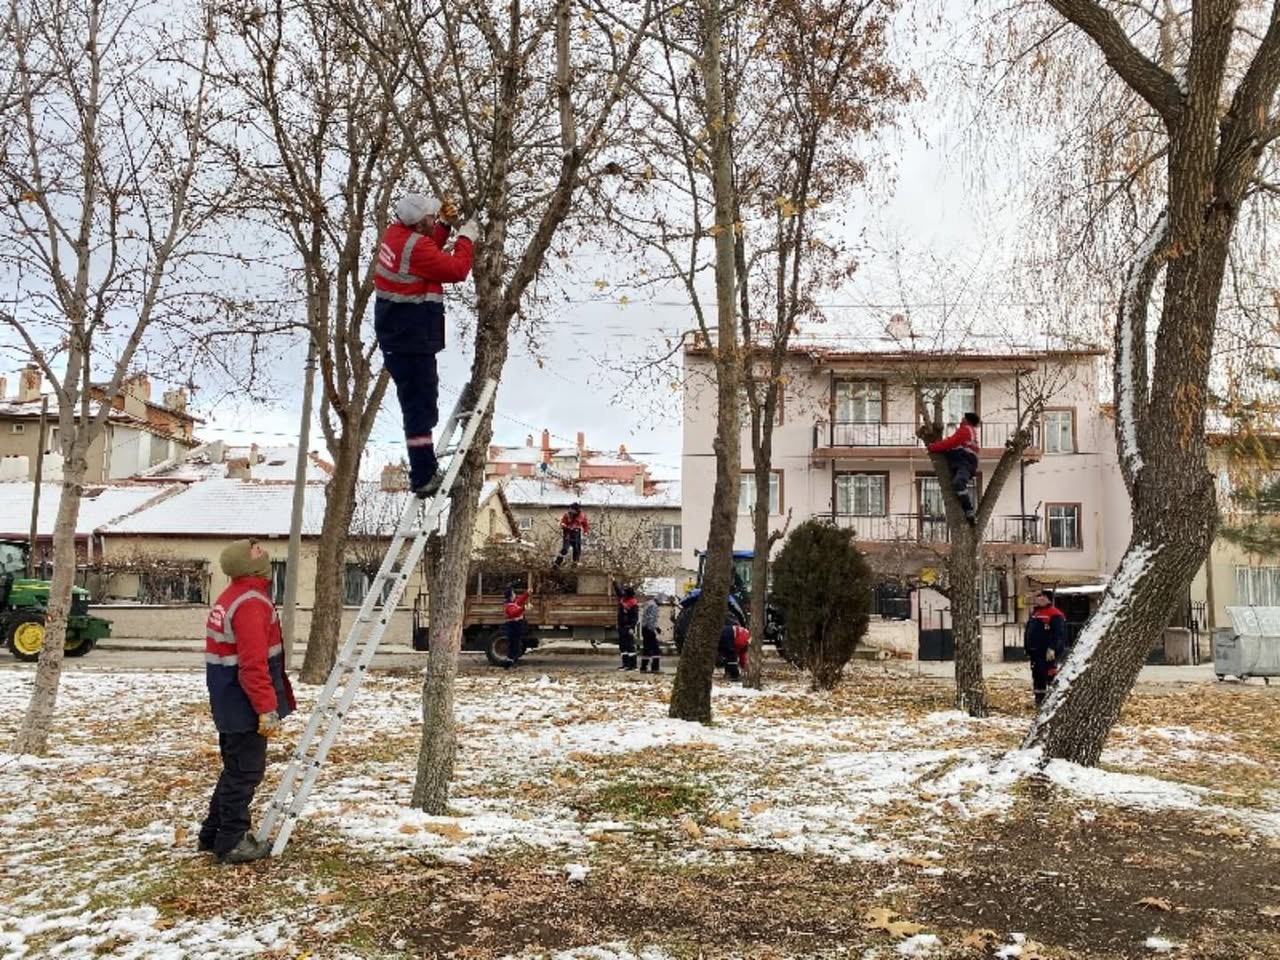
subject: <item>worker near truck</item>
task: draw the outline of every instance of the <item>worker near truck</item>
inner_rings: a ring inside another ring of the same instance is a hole
[[[282,720],[297,707],[285,669],[281,628],[271,596],[271,562],[268,553],[253,539],[234,541],[221,552],[220,567],[231,581],[215,601],[206,622],[206,681],[214,723],[217,729],[222,768],[196,842],[199,851],[212,852],[222,864],[239,864],[263,858],[270,853],[270,841],[257,842],[250,832],[250,808],[255,791],[265,774],[268,739],[279,732]]]
[[[473,217],[459,229],[451,251],[444,250],[451,232],[450,222],[458,215],[453,205],[416,193],[408,193],[395,205],[395,219],[381,237],[374,273],[374,327],[386,370],[394,383],[402,412],[409,464],[409,486],[418,497],[429,495],[437,468],[432,431],[438,421],[438,386],[437,355],[445,346],[444,283],[462,283],[470,273],[479,227]]]
[[[504,609],[505,630],[508,650],[506,667],[514,667],[523,654],[525,632],[527,627],[526,608],[531,596],[531,591],[516,592],[516,586],[512,585],[506,590]]]
[[[976,523],[976,509],[969,493],[969,484],[977,472],[981,447],[977,429],[982,422],[976,412],[967,412],[951,436],[926,444],[930,453],[944,453],[951,473],[951,485],[958,498],[966,520],[972,525]]]
[[[1033,609],[1028,618],[1024,632],[1024,649],[1030,661],[1032,674],[1035,703],[1038,708],[1044,701],[1049,683],[1056,677],[1060,664],[1066,653],[1066,625],[1065,616],[1045,590],[1032,595]]]
[[[617,625],[621,663],[619,670],[627,671],[636,670],[635,633],[639,615],[638,603],[634,587],[628,586],[623,587],[615,582],[614,591],[618,600],[617,617]]]
[[[657,636],[662,632],[659,626],[659,605],[655,596],[649,596],[641,609],[641,631],[642,645],[639,672],[647,672],[660,673],[660,658],[661,652]]]

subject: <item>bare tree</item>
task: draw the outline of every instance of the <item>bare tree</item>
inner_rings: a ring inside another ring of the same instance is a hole
[[[763,643],[770,552],[786,531],[770,529],[770,480],[773,463],[773,430],[784,392],[791,335],[804,319],[822,320],[816,298],[822,289],[838,289],[854,273],[855,261],[828,229],[834,204],[849,201],[853,190],[868,174],[860,155],[863,140],[877,128],[892,122],[896,106],[919,93],[919,85],[889,62],[886,30],[897,5],[889,0],[763,0],[758,4],[762,30],[753,43],[760,51],[750,62],[750,81],[740,84],[739,113],[768,118],[751,128],[751,143],[738,138],[736,153],[740,205],[762,221],[762,227],[739,232],[736,252],[743,343],[750,357],[743,364],[755,489],[752,517],[754,552],[750,617],[753,627],[744,686],[761,688]]]
[[[474,403],[485,381],[501,377],[514,321],[522,314],[583,185],[611,173],[599,154],[614,141],[627,77],[639,55],[653,4],[648,0],[619,15],[607,6],[562,0],[425,6],[406,0],[354,12],[352,22],[384,93],[398,95],[397,127],[437,195],[454,195],[463,210],[479,217],[484,227],[473,264],[475,299],[475,352],[469,380],[460,393],[463,402]],[[431,652],[423,688],[424,730],[413,797],[414,805],[435,813],[445,811],[456,746],[452,695],[457,669],[466,578],[492,415],[485,416],[453,490],[448,529],[431,582]],[[409,70],[402,76],[388,38],[411,37]]]
[[[1131,121],[1116,129],[1119,150],[1139,160],[1112,171],[1116,191],[1128,210],[1146,217],[1142,239],[1122,275],[1115,329],[1116,434],[1121,466],[1132,504],[1133,537],[1098,609],[1078,639],[1025,742],[1048,755],[1093,765],[1149,651],[1206,555],[1215,531],[1217,514],[1213,484],[1206,467],[1205,423],[1215,335],[1233,240],[1247,206],[1268,203],[1272,144],[1280,129],[1275,99],[1280,77],[1280,4],[1254,10],[1230,0],[1197,0],[1188,6],[1164,5],[1155,19],[1143,8],[1085,0],[1050,0],[1049,6],[1074,28],[1058,34],[1090,41],[1076,63],[1104,61],[1103,82],[1119,80],[1122,93],[1112,100],[1095,87],[1094,100],[1129,103]],[[1161,283],[1158,327],[1151,329],[1148,308],[1157,284]]]
[[[406,170],[410,150],[395,123],[395,97],[380,85],[381,70],[397,78],[406,70],[406,56],[393,37],[384,39],[377,67],[361,54],[361,37],[351,26],[348,10],[317,0],[290,4],[277,0],[267,4],[244,3],[227,12],[232,29],[221,45],[222,65],[243,99],[243,120],[252,132],[224,145],[228,158],[244,173],[255,207],[265,215],[269,227],[285,237],[292,254],[288,267],[303,293],[303,327],[317,347],[322,390],[319,420],[335,470],[325,489],[326,506],[319,542],[312,614],[301,680],[319,684],[329,674],[336,656],[343,601],[343,543],[352,520],[361,461],[388,383],[368,321],[373,293],[372,250]]]
[[[0,210],[0,257],[15,293],[0,310],[0,321],[15,331],[51,385],[57,400],[59,439],[64,460],[62,491],[54,535],[54,569],[43,645],[31,701],[13,749],[22,754],[46,750],[58,689],[75,564],[74,538],[91,442],[99,436],[145,337],[155,328],[199,328],[231,305],[229,278],[219,274],[219,256],[230,256],[214,229],[230,208],[232,179],[212,162],[209,137],[227,119],[206,69],[215,29],[195,11],[141,4],[112,7],[98,0],[55,0],[43,4],[11,0],[7,9],[5,75],[0,81],[8,108],[0,114],[0,191],[8,200]],[[106,370],[102,403],[90,401],[96,370]]]

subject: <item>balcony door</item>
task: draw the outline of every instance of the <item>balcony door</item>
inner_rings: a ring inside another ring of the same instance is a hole
[[[839,446],[881,446],[881,426],[884,420],[884,383],[877,380],[837,380],[835,384],[833,419],[833,444]]]

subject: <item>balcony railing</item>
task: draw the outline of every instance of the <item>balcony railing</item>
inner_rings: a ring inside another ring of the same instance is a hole
[[[828,424],[818,424],[814,430],[814,447],[887,448],[919,447],[922,443],[915,434],[919,424],[912,422],[864,422],[836,420]],[[984,449],[1002,448],[1017,433],[1017,423],[983,423],[979,430],[980,442]],[[1039,447],[1038,424],[1031,424],[1031,447]]]
[[[852,529],[859,541],[874,542],[899,542],[937,544],[949,542],[949,530],[945,517],[914,513],[868,516],[833,513],[830,520],[842,528]],[[1044,546],[1039,515],[1000,515],[989,518],[983,534],[983,542],[991,544],[1021,544],[1031,546]]]

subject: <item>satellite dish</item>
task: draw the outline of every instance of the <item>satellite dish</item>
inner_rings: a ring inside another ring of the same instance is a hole
[[[904,315],[899,313],[891,316],[886,323],[886,329],[889,336],[895,339],[903,339],[911,336],[911,327],[910,320]]]

